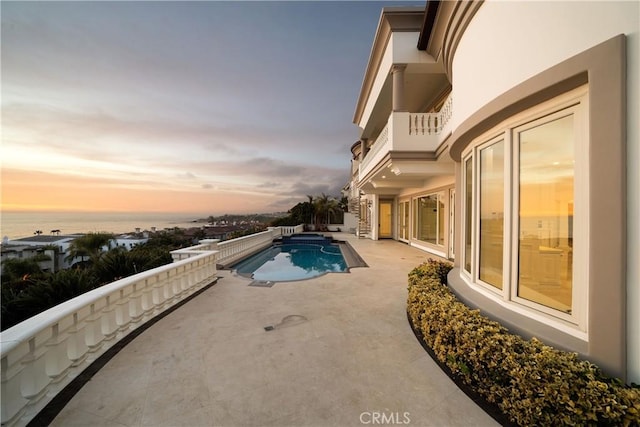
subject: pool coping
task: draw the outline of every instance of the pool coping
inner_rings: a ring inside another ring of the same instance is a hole
[[[352,268],[367,268],[369,267],[362,257],[358,253],[349,242],[345,241],[333,240],[334,243],[338,244],[347,265],[347,270],[350,270]]]

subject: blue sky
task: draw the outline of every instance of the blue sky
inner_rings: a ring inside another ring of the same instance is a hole
[[[358,139],[358,129],[351,121],[382,7],[425,3],[421,2],[2,2],[2,137],[3,209],[176,211],[212,213],[286,210],[310,194],[337,194],[349,177],[350,146]]]

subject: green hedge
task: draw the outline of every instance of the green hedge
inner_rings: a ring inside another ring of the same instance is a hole
[[[511,333],[497,322],[488,319],[459,301],[446,285],[446,273],[452,268],[450,264],[431,260],[415,268],[409,275],[408,318],[440,363],[446,365],[457,379],[488,402],[497,406],[511,422],[521,425],[604,425],[627,426],[640,425],[640,388],[626,386],[616,379],[608,378],[592,363],[579,359],[577,354],[561,351],[545,345],[535,338],[528,341]]]

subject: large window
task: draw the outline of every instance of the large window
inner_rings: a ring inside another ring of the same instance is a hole
[[[574,277],[581,274],[578,270],[574,271],[574,239],[586,238],[587,229],[581,225],[580,232],[575,229],[574,214],[588,211],[586,199],[581,198],[575,175],[583,172],[584,158],[577,155],[579,146],[586,146],[586,130],[582,127],[586,98],[586,89],[582,88],[505,122],[468,147],[463,158],[464,209],[463,214],[464,251],[462,265],[470,280],[508,303],[519,304],[572,323],[584,328],[584,307],[579,307],[576,316],[576,303],[584,302],[587,298],[575,297],[587,291],[587,285]]]
[[[568,115],[548,121],[544,120],[516,130],[515,135],[519,152],[519,231],[518,296],[570,314],[572,305],[572,266],[573,225],[575,141],[573,115],[569,110]]]
[[[444,197],[443,193],[436,193],[417,198],[413,200],[414,210],[414,237],[419,240],[436,245],[443,246],[445,237],[445,210]]]
[[[480,163],[479,214],[479,230],[480,234],[479,243],[480,248],[479,255],[479,279],[499,289],[503,288],[503,259],[504,215],[504,141],[499,141],[479,150]]]

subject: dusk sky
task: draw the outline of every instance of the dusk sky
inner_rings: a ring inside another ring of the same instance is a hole
[[[310,195],[337,195],[349,176],[350,146],[358,139],[358,129],[351,121],[382,7],[425,3],[418,2],[1,2],[2,188],[2,210],[154,211],[159,212],[227,213],[285,211]]]

